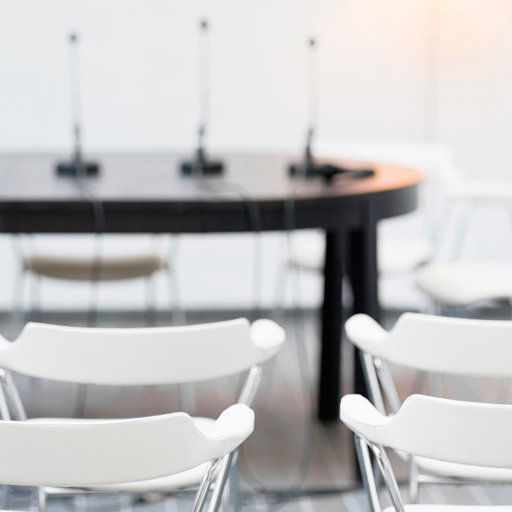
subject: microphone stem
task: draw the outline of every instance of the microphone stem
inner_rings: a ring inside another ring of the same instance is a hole
[[[308,118],[308,137],[310,143],[318,122],[319,106],[319,96],[318,77],[319,71],[318,62],[318,58],[315,39],[311,38],[309,41],[308,64],[308,87],[309,105]]]
[[[313,165],[313,159],[312,144],[318,120],[319,103],[318,82],[318,64],[316,46],[316,40],[312,37],[308,43],[309,48],[308,55],[308,96],[309,100],[308,117],[308,126],[307,139],[305,151],[305,166],[307,168]]]
[[[81,145],[81,141],[80,126],[77,124],[75,124],[74,129],[75,138],[75,142],[74,159],[77,164],[81,163],[82,157]]]
[[[210,86],[209,81],[210,77],[209,46],[209,25],[208,20],[204,19],[200,23],[200,53],[199,57],[200,87],[200,110],[199,139],[199,147],[203,148],[207,128],[209,113],[209,100]]]
[[[78,35],[75,33],[71,33],[69,37],[69,70],[70,92],[70,101],[72,122],[74,137],[74,158],[78,164],[81,160],[81,102],[80,79],[80,63],[79,56]]]

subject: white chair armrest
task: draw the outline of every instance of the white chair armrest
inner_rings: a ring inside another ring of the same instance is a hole
[[[364,350],[367,345],[371,345],[383,342],[390,334],[378,324],[374,319],[367,315],[363,314],[357,314],[348,319],[345,325],[346,336],[356,345]]]
[[[9,341],[2,336],[0,334],[0,351],[5,350],[7,350],[12,347],[12,342]]]
[[[250,436],[254,429],[254,413],[252,409],[245,405],[241,404],[235,404],[225,410],[213,424],[201,429],[201,432],[207,437],[214,439],[224,438],[229,448],[227,451],[230,452],[235,449]]]
[[[272,353],[276,353],[284,343],[286,336],[284,329],[276,323],[267,319],[259,319],[252,323],[250,327],[250,336],[253,343],[259,348],[265,351],[271,351]]]
[[[346,395],[341,399],[340,414],[341,420],[353,431],[369,441],[377,442],[377,436],[374,428],[382,426],[390,422],[391,418],[385,416],[378,411],[367,399],[360,395],[355,395]]]

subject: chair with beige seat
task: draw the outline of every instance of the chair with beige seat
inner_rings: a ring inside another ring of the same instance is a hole
[[[173,477],[190,471],[197,467],[204,468],[191,512],[200,512],[220,466],[224,468],[242,442],[252,433],[254,426],[254,413],[247,405],[237,404],[225,410],[216,421],[200,426],[184,412],[136,419],[70,423],[48,421],[43,424],[32,422],[0,422],[0,484],[39,487],[39,512],[44,512],[46,508],[46,488],[60,488],[72,492],[76,489],[87,487],[115,487],[125,482],[172,481]],[[218,481],[210,507],[218,510],[225,481]]]
[[[468,511],[503,512],[512,510],[512,506],[493,506],[429,504],[404,504],[399,488],[386,452],[386,447],[406,454],[416,459],[434,460],[452,466],[475,467],[481,470],[512,472],[512,453],[509,447],[512,440],[512,406],[463,402],[419,395],[410,396],[395,414],[389,417],[378,411],[370,402],[360,395],[347,395],[341,401],[340,416],[345,425],[355,433],[358,456],[372,512],[381,512],[381,506],[374,478],[370,456],[370,449],[374,455],[383,476],[392,504],[384,512],[457,512]]]
[[[27,324],[18,338],[12,343],[0,338],[0,377],[10,405],[10,412],[5,403],[0,405],[5,419],[10,419],[11,412],[16,419],[32,424],[56,422],[75,425],[96,425],[106,420],[42,419],[27,420],[26,413],[10,372],[14,371],[31,377],[92,385],[115,385],[119,386],[177,384],[211,380],[248,371],[238,403],[251,405],[259,383],[262,365],[279,351],[285,340],[284,330],[272,321],[261,319],[250,325],[246,318],[229,321],[190,326],[133,329],[108,329],[69,327],[32,323]],[[135,492],[166,491],[198,485],[203,476],[206,466],[198,466],[168,478],[119,480],[108,485],[94,485],[86,491],[105,492]],[[216,428],[214,420],[207,418],[193,418],[193,422],[200,430],[209,431]],[[226,479],[233,456],[225,460],[217,478]],[[70,493],[59,488],[43,491],[52,494]],[[83,491],[74,489],[73,493]]]
[[[346,322],[345,328],[348,339],[361,350],[364,369],[371,400],[381,414],[397,414],[401,405],[388,363],[418,371],[462,376],[507,379],[512,377],[512,322],[451,318],[413,313],[405,313],[399,319],[391,331],[387,332],[380,325],[367,315],[355,315]],[[415,457],[410,459],[409,487],[411,503],[416,502],[420,484],[434,483],[493,482],[512,483],[512,469],[508,468],[455,464],[433,457]]]
[[[94,315],[98,307],[97,286],[100,282],[124,281],[133,279],[142,278],[146,280],[146,303],[144,308],[146,315],[146,324],[151,324],[154,320],[154,313],[156,306],[155,278],[159,272],[167,276],[173,322],[177,324],[184,323],[179,306],[179,289],[174,267],[176,240],[154,236],[151,241],[134,239],[128,244],[108,238],[108,242],[119,245],[114,254],[105,250],[107,239],[102,235],[94,235],[93,243],[83,244],[74,239],[72,244],[76,246],[70,253],[70,241],[64,244],[58,239],[49,244],[41,237],[34,238],[26,236],[13,238],[13,248],[19,265],[14,288],[13,321],[13,329],[23,322],[25,278],[30,276],[34,284],[31,289],[32,310],[36,310],[40,307],[39,300],[39,282],[41,278],[46,278],[78,282],[91,282],[88,312]]]

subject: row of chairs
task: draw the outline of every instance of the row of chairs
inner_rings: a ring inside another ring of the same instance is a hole
[[[432,375],[450,375],[504,379],[512,378],[512,343],[512,323],[508,321],[494,321],[444,317],[413,313],[404,313],[389,333],[367,315],[355,315],[346,322],[347,337],[360,349],[371,402],[358,395],[347,395],[341,401],[341,419],[356,435],[355,441],[362,474],[369,498],[372,512],[381,512],[378,488],[370,456],[371,452],[378,465],[396,511],[402,512],[418,502],[420,486],[430,484],[481,484],[512,483],[512,455],[508,448],[512,440],[512,405],[472,403],[414,394],[401,403],[389,365],[396,365]],[[384,447],[391,448],[409,464],[409,505],[404,505],[394,474]]]
[[[262,365],[279,351],[285,340],[284,330],[272,321],[261,319],[250,325],[246,318],[229,321],[190,326],[129,329],[82,328],[29,323],[13,343],[0,337],[0,410],[4,421],[0,421],[0,484],[38,486],[39,512],[45,511],[47,495],[72,495],[82,493],[129,493],[168,492],[199,486],[192,511],[199,512],[204,504],[210,487],[215,485],[208,511],[217,512],[228,477],[236,478],[236,471],[230,471],[238,448],[254,429],[254,414],[250,408],[261,378]],[[118,420],[44,418],[28,419],[12,375],[12,371],[31,377],[83,384],[130,386],[192,383],[247,372],[238,402],[224,411],[217,420],[191,416],[182,412],[155,417]]]

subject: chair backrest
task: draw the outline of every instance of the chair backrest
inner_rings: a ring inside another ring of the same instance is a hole
[[[361,350],[373,356],[395,364],[423,371],[480,377],[506,378],[512,376],[512,322],[507,321],[480,320],[443,317],[416,313],[404,313],[388,333],[369,316],[360,314],[352,317],[345,324],[346,336]]]
[[[413,395],[406,400],[396,415],[389,417],[379,413],[369,401],[360,395],[347,395],[342,399],[340,413],[341,419],[348,427],[367,441],[415,455],[449,462],[499,468],[512,468],[512,450],[508,449],[512,441],[512,406],[464,402],[419,395]]]
[[[208,431],[200,431],[186,413],[177,413],[160,416],[125,420],[104,420],[91,423],[79,422],[72,424],[42,424],[27,422],[0,422],[0,484],[67,487],[123,483],[163,477],[193,468],[205,462],[219,458],[233,451],[252,433],[254,425],[254,412],[246,406],[239,404],[226,409]]]
[[[81,328],[32,323],[27,324],[18,338],[12,343],[0,338],[0,367],[34,377],[86,384],[117,385],[151,385],[190,382],[212,379],[237,373],[264,362],[277,353],[285,340],[285,334],[282,328],[270,320],[259,320],[250,325],[246,318],[229,321],[190,326],[130,329]]]

